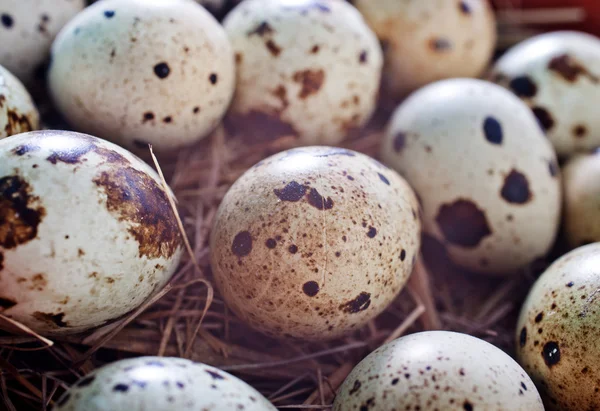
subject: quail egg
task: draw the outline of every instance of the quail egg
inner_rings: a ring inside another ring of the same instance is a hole
[[[495,64],[491,76],[494,81],[510,89],[529,106],[540,123],[560,156],[567,156],[577,151],[586,150],[600,146],[600,119],[596,115],[595,106],[600,103],[600,38],[584,33],[564,31],[538,35],[517,45],[504,54]]]
[[[175,216],[157,174],[147,165],[124,149],[95,137],[67,131],[40,131],[20,134],[0,141],[0,309],[3,315],[13,318],[42,334],[64,334],[84,331],[118,317],[137,307],[168,281],[178,264],[183,248],[182,241]]]
[[[39,125],[39,113],[28,92],[24,86],[16,77],[0,65],[0,139],[13,135],[38,129]]]
[[[230,44],[222,27],[203,7],[190,0],[105,0],[90,6],[64,27],[52,47],[52,62],[49,72],[50,90],[58,108],[75,128],[113,141],[128,148],[147,148],[148,142],[160,150],[173,149],[193,143],[209,134],[220,121],[230,102],[234,90],[235,68]]]
[[[353,2],[382,42],[385,56],[384,83],[390,94],[400,98],[429,83],[450,77],[478,77],[489,64],[496,42],[496,27],[494,15],[487,0],[433,0],[411,1],[383,0],[354,0]]]
[[[237,66],[237,90],[231,108],[230,125],[254,141],[273,139],[284,136],[295,136],[298,145],[325,144],[337,144],[353,130],[361,128],[370,118],[376,107],[383,57],[376,37],[353,6],[342,1],[332,0],[246,0],[239,5],[225,18],[224,25],[234,49]]]
[[[0,4],[0,31],[2,40],[0,44],[0,64],[9,70],[28,86],[45,76],[46,64],[52,42],[57,34],[66,23],[85,7],[85,0],[3,0]]]
[[[600,243],[594,243],[577,249],[565,255],[552,264],[542,275],[533,286],[521,311],[517,329],[517,358],[538,386],[548,408],[560,410],[591,410],[600,408],[600,371],[597,365],[600,358],[600,330],[598,326],[600,319],[597,303],[598,293],[600,289],[600,276],[598,270],[600,263]]]
[[[159,357],[141,357],[119,361],[105,366],[82,378],[57,401],[54,411],[122,411],[141,410],[164,411],[179,410],[228,411],[276,411],[275,407],[256,390],[241,380],[219,369],[203,364],[179,358]]]
[[[307,147],[283,152],[260,162],[240,177],[225,196],[216,216],[211,238],[211,259],[215,281],[229,307],[244,321],[263,332],[278,337],[291,337],[312,340],[326,340],[343,335],[363,325],[384,310],[402,289],[410,274],[420,246],[420,225],[417,200],[412,190],[399,175],[367,156],[345,149],[329,147]]]
[[[433,331],[414,334],[394,340],[373,352],[354,368],[341,387],[334,402],[333,411],[361,410],[378,411],[401,410],[458,410],[462,411],[499,410],[544,411],[539,394],[529,376],[511,357],[496,347],[482,340],[463,334],[445,331]]]
[[[423,223],[425,232],[445,245],[452,260],[460,266],[475,271],[493,274],[510,274],[544,256],[553,244],[558,229],[561,205],[561,186],[555,152],[525,104],[505,89],[494,84],[474,79],[450,79],[431,84],[414,93],[398,107],[387,129],[381,152],[383,160],[403,175],[421,198],[424,211]]]
[[[563,168],[564,194],[564,229],[566,237],[570,245],[574,247],[600,241],[600,154],[581,154],[571,159]]]

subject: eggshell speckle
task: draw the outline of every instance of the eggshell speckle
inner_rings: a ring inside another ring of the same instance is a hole
[[[211,259],[215,280],[228,306],[250,325],[271,335],[321,340],[337,337],[361,326],[384,310],[402,288],[411,272],[420,244],[420,227],[417,202],[413,192],[401,177],[367,156],[346,149],[326,147],[306,147],[277,154],[254,166],[237,181],[226,195],[217,214],[211,238]]]
[[[533,111],[560,156],[566,156],[578,151],[586,150],[600,146],[600,120],[594,108],[600,104],[600,39],[584,33],[566,31],[549,33],[531,38],[517,45],[504,54],[495,65],[490,77],[496,82],[508,88],[523,100]]]
[[[80,11],[85,8],[85,0],[3,0],[0,5],[0,59],[0,63],[26,84],[31,84],[35,80],[43,79],[49,54],[50,47],[55,37],[64,25]]]
[[[235,8],[225,19],[224,25],[234,48],[237,66],[237,88],[231,110],[230,123],[250,138],[266,140],[286,136],[295,136],[299,145],[322,144],[336,144],[352,131],[363,126],[375,110],[383,60],[382,53],[376,37],[353,6],[342,1],[332,0],[246,0]]]
[[[505,89],[491,83],[473,79],[453,79],[438,82],[417,91],[396,110],[388,127],[381,153],[383,160],[402,174],[421,197],[424,210],[423,222],[426,233],[445,245],[451,259],[459,265],[475,271],[494,274],[510,274],[544,256],[552,245],[558,228],[561,205],[561,192],[559,171],[554,151],[530,111],[521,101]]]
[[[544,411],[540,397],[532,381],[522,368],[503,351],[484,341],[464,334],[442,331],[433,331],[409,335],[390,342],[373,352],[354,368],[341,387],[335,400],[333,411],[361,410],[376,411],[403,410],[449,410],[472,411],[482,410],[529,411]]]
[[[133,359],[122,360],[105,366],[82,378],[58,400],[54,411],[124,411],[141,410],[164,411],[180,410],[225,411],[276,411],[275,407],[256,390],[239,379],[214,367],[178,358],[160,357],[141,357]]]
[[[478,77],[489,63],[496,43],[496,30],[495,19],[487,0],[443,0],[409,1],[387,0],[354,0],[353,2],[378,36],[383,46],[385,58],[384,82],[390,93],[401,97],[431,82],[452,77]]]
[[[6,137],[16,134],[36,130],[39,126],[39,114],[28,92],[22,83],[4,67],[0,66],[0,139]]]
[[[78,332],[100,325],[137,307],[168,281],[178,264],[183,248],[176,220],[158,176],[150,167],[124,149],[95,137],[64,131],[40,131],[21,134],[0,141],[0,306],[4,315],[15,319],[43,334],[62,334]]]
[[[233,94],[235,78],[235,67],[230,44],[222,27],[204,8],[189,0],[106,0],[92,5],[70,22],[60,33],[52,47],[53,60],[49,74],[50,90],[58,108],[75,128],[113,141],[129,148],[137,147],[145,148],[149,142],[157,149],[172,149],[190,144],[206,136],[221,121]]]
[[[538,386],[548,408],[554,410],[590,410],[600,408],[600,370],[598,369],[600,329],[600,312],[597,305],[600,287],[600,243],[595,243],[577,249],[563,256],[550,266],[534,285],[522,309],[517,328],[517,355],[520,362]]]

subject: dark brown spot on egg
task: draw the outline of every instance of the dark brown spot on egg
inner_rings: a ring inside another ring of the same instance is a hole
[[[288,249],[291,254],[296,254],[298,251],[298,247],[295,245],[293,244],[289,246]]]
[[[281,53],[281,49],[279,45],[278,45],[271,39],[270,39],[266,41],[265,44],[268,50],[271,54],[272,56],[277,57]]]
[[[252,238],[251,234],[247,231],[242,231],[237,234],[234,238],[232,244],[231,249],[234,254],[239,257],[243,257],[249,255],[252,250]]]
[[[534,97],[537,93],[537,88],[536,84],[532,81],[530,77],[526,76],[519,76],[514,78],[510,81],[509,86],[514,93],[518,96],[522,98],[530,98]]]
[[[394,138],[393,145],[394,150],[398,153],[405,147],[406,139],[407,135],[403,132],[397,132]]]
[[[466,399],[465,402],[463,404],[463,409],[466,411],[473,411],[474,409],[473,405],[468,401]]]
[[[211,73],[209,76],[209,80],[212,85],[216,85],[218,81],[218,75],[215,73]]]
[[[168,77],[170,73],[170,69],[169,65],[165,62],[157,63],[154,67],[154,72],[157,77],[161,79],[164,79]]]
[[[359,380],[355,380],[354,384],[352,388],[349,392],[349,395],[352,395],[356,393],[360,388],[362,384],[361,383]]]
[[[502,198],[509,203],[514,204],[524,204],[530,201],[532,197],[532,194],[529,188],[529,183],[525,175],[514,169],[505,177],[503,186],[500,192]]]
[[[279,199],[283,201],[296,202],[300,201],[304,196],[307,190],[307,187],[298,183],[295,181],[291,181],[282,189],[274,189],[274,193]]]
[[[46,213],[44,208],[39,204],[39,198],[31,194],[31,188],[27,182],[18,176],[9,176],[0,178],[0,247],[7,249],[14,248],[36,238],[38,227]]]
[[[378,175],[381,181],[387,185],[390,185],[390,183],[388,179],[383,175],[380,173],[378,173]]]
[[[534,320],[535,320],[536,323],[538,323],[542,321],[543,319],[543,312],[541,312],[537,314]]]
[[[316,208],[320,210],[327,210],[332,209],[334,205],[333,201],[330,197],[324,198],[315,188],[311,188],[307,196],[309,204]]]
[[[39,146],[37,146],[29,144],[27,144],[19,146],[12,150],[12,153],[18,156],[22,156],[28,153],[33,152],[39,150]]]
[[[320,46],[318,45],[313,45],[313,47],[312,47],[310,52],[312,53],[310,54],[317,54],[319,52],[320,48]]]
[[[587,132],[587,128],[583,125],[578,125],[574,127],[572,132],[573,132],[574,137],[578,138],[582,138],[586,136]]]
[[[155,116],[153,112],[147,111],[149,112],[145,112],[143,115],[142,123],[146,123],[146,122],[154,120]]]
[[[371,293],[361,292],[357,297],[350,301],[340,306],[341,310],[346,313],[357,313],[366,310],[370,306],[371,302]]]
[[[451,45],[450,41],[444,38],[433,38],[429,40],[429,48],[435,52],[445,52],[450,50],[452,46]]]
[[[377,232],[377,231],[374,227],[370,226],[369,227],[369,231],[368,229],[367,236],[370,238],[374,238],[376,236]]]
[[[309,281],[303,284],[303,291],[307,296],[312,297],[316,296],[318,293],[320,289],[318,283],[314,281]]]
[[[275,239],[270,238],[268,239],[267,239],[265,243],[266,247],[270,249],[274,249],[277,245],[277,243]]]
[[[301,85],[301,89],[298,94],[299,99],[304,99],[318,92],[323,84],[325,77],[325,72],[321,69],[318,70],[308,70],[298,71],[294,73],[293,77],[293,81]]]
[[[63,321],[65,315],[64,313],[52,314],[44,313],[37,311],[33,313],[33,317],[38,320],[45,323],[53,328],[57,328],[68,327],[67,323]]]
[[[464,0],[459,2],[459,10],[465,15],[470,15],[472,11],[470,5],[467,3],[468,2]]]
[[[499,121],[495,118],[491,116],[489,116],[484,119],[483,126],[484,135],[487,141],[494,145],[498,145],[502,144],[503,138],[503,130],[501,125]]]
[[[403,261],[405,260],[406,256],[406,252],[403,248],[400,254],[400,260]]]
[[[542,129],[546,132],[552,129],[555,123],[553,118],[549,112],[543,107],[536,106],[532,108],[532,112],[537,119]]]
[[[178,226],[167,196],[163,188],[149,175],[132,167],[122,165],[102,172],[93,180],[106,196],[106,208],[121,221],[128,223],[128,232],[137,240],[140,257],[157,258],[171,258],[182,245],[182,240]],[[119,154],[109,152],[113,160],[117,160],[114,156]],[[123,163],[129,164],[126,159],[122,158]]]
[[[57,164],[59,162],[72,165],[81,163],[81,158],[91,151],[93,151],[96,147],[91,140],[81,139],[73,139],[70,144],[59,148],[56,148],[46,160],[53,164]]]
[[[12,28],[14,24],[14,20],[12,16],[6,13],[2,13],[0,16],[0,20],[3,26],[7,29],[8,29]]]
[[[265,36],[265,35],[274,33],[274,31],[272,27],[265,21],[263,21],[254,29],[247,34],[248,36],[257,35],[261,37]]]
[[[561,355],[558,343],[554,342],[555,341],[551,341],[546,343],[543,347],[542,352],[542,356],[547,366],[550,368],[554,366],[560,362]]]
[[[368,52],[366,50],[362,50],[359,55],[359,62],[360,64],[364,64],[367,63],[368,56]]]
[[[551,59],[547,68],[568,82],[576,82],[579,76],[586,76],[593,82],[598,82],[598,78],[587,70],[584,66],[571,56],[567,54],[564,54]]]
[[[7,114],[7,122],[5,126],[5,132],[7,136],[28,132],[33,130],[33,127],[27,115],[25,114],[19,114],[16,110],[8,109]]]
[[[436,220],[439,227],[447,241],[453,244],[467,248],[472,248],[477,247],[482,240],[487,236],[491,235],[491,231],[484,211],[480,210],[472,201],[464,199],[460,199],[450,204],[443,204],[440,208]]]

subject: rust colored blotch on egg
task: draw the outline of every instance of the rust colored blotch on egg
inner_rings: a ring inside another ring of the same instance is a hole
[[[33,130],[33,127],[26,114],[21,115],[13,110],[8,110],[7,115],[7,123],[5,127],[5,131],[8,136],[16,134],[28,132]]]
[[[279,56],[280,52],[281,54],[281,49],[273,40],[269,39],[265,44],[269,52],[275,57]]]
[[[65,315],[64,313],[53,314],[43,313],[38,311],[33,313],[33,317],[42,322],[46,323],[54,328],[59,328],[66,327],[69,325],[63,320]]]
[[[128,232],[138,241],[139,255],[151,258],[171,258],[182,244],[180,232],[166,193],[163,189],[155,180],[145,173],[130,167],[116,167],[108,171],[103,171],[93,182],[106,193],[107,200],[106,205],[109,212],[118,216],[119,220],[129,224]]]
[[[501,190],[501,195],[504,200],[512,204],[524,204],[531,200],[532,195],[529,188],[529,183],[525,175],[514,169],[513,169],[505,179],[503,186]]]
[[[586,76],[593,82],[598,82],[598,78],[590,73],[583,65],[567,54],[562,55],[554,58],[548,63],[548,69],[556,73],[568,82],[576,82],[579,76]]]
[[[371,302],[371,293],[361,292],[356,298],[340,306],[341,310],[347,313],[357,313],[366,310],[370,306]]]
[[[247,231],[242,231],[236,235],[232,243],[232,247],[231,248],[233,253],[239,257],[243,257],[249,255],[252,250],[252,238],[251,234]]]
[[[309,70],[299,71],[293,74],[293,78],[294,82],[301,84],[301,89],[298,95],[299,98],[304,99],[312,95],[317,93],[320,89],[324,81],[325,77],[325,72],[321,69],[313,71],[314,70]]]
[[[460,199],[451,204],[445,204],[440,207],[436,220],[439,227],[447,241],[453,244],[467,248],[472,248],[477,247],[482,240],[491,233],[485,213],[476,206],[472,201]]]
[[[303,286],[303,291],[307,296],[312,297],[316,296],[318,293],[320,289],[318,283],[314,281],[307,281]]]
[[[45,209],[39,203],[39,198],[31,194],[31,188],[28,183],[18,176],[9,176],[0,179],[0,246],[6,249],[14,248],[33,239],[37,236],[38,227],[45,215]]]

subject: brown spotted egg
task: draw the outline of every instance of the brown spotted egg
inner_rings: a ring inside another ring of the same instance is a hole
[[[128,411],[137,410],[172,411],[276,411],[275,407],[255,389],[239,379],[219,369],[200,363],[195,363],[181,358],[157,357],[140,357],[119,361],[106,365],[82,378],[57,401],[54,411]]]
[[[49,72],[49,85],[52,96],[58,108],[75,129],[108,139],[128,148],[147,148],[148,143],[161,150],[173,149],[190,144],[207,136],[220,122],[230,102],[234,90],[235,68],[230,44],[222,27],[204,8],[190,0],[105,0],[91,5],[65,26],[52,46],[52,62]]]
[[[52,42],[58,33],[66,23],[85,7],[85,0],[3,0],[0,5],[0,39],[0,64],[4,66],[28,86],[44,78],[46,70],[46,64]]]
[[[0,141],[0,312],[43,334],[63,334],[79,332],[103,324],[136,308],[168,281],[178,264],[183,248],[176,219],[162,185],[154,170],[124,149],[100,139],[82,134],[64,131],[40,131],[16,135]]]
[[[414,93],[398,107],[388,127],[381,152],[383,160],[402,174],[421,198],[424,211],[423,222],[426,233],[445,245],[450,257],[456,264],[475,271],[493,274],[510,274],[546,255],[554,241],[558,229],[561,205],[561,188],[555,152],[529,109],[511,93],[495,84],[473,79],[450,79],[431,84]]]
[[[246,0],[235,8],[225,19],[224,25],[234,48],[237,67],[237,88],[231,109],[230,124],[254,141],[289,136],[295,137],[298,145],[325,144],[337,144],[352,131],[363,126],[370,118],[376,107],[383,57],[377,38],[354,7],[343,1],[333,0]]]
[[[567,162],[563,169],[564,201],[564,231],[569,244],[574,247],[600,241],[600,153],[577,155]]]
[[[215,281],[229,307],[245,322],[270,335],[322,340],[340,336],[363,325],[384,310],[402,289],[410,274],[420,246],[420,225],[417,200],[412,190],[400,176],[371,158],[346,149],[327,147],[308,147],[283,152],[260,162],[239,178],[226,195],[218,211],[211,236],[211,258]]]
[[[600,146],[600,119],[597,115],[595,108],[600,102],[600,38],[580,32],[560,31],[535,36],[515,46],[504,54],[495,64],[491,76],[494,81],[510,89],[528,105],[544,129],[559,155],[566,156]]]
[[[15,76],[2,66],[0,66],[0,139],[16,134],[35,130],[39,128],[39,113],[30,95],[24,86]]]
[[[387,0],[354,0],[353,2],[382,42],[385,57],[384,82],[390,94],[401,97],[431,82],[452,77],[478,77],[489,64],[496,42],[496,27],[494,15],[487,0],[413,0],[409,1]]]
[[[333,411],[363,410],[376,411],[405,410],[450,410],[471,411],[486,410],[509,411],[544,411],[540,396],[529,376],[510,356],[491,344],[468,335],[444,331],[433,331],[409,335],[390,342],[370,354],[354,368],[339,390],[333,406]]]
[[[594,243],[577,249],[565,255],[552,264],[542,275],[533,286],[521,311],[517,329],[517,357],[539,388],[546,405],[550,410],[591,410],[600,409],[600,371],[598,364],[600,357],[600,311],[598,307],[600,284],[600,243]]]

